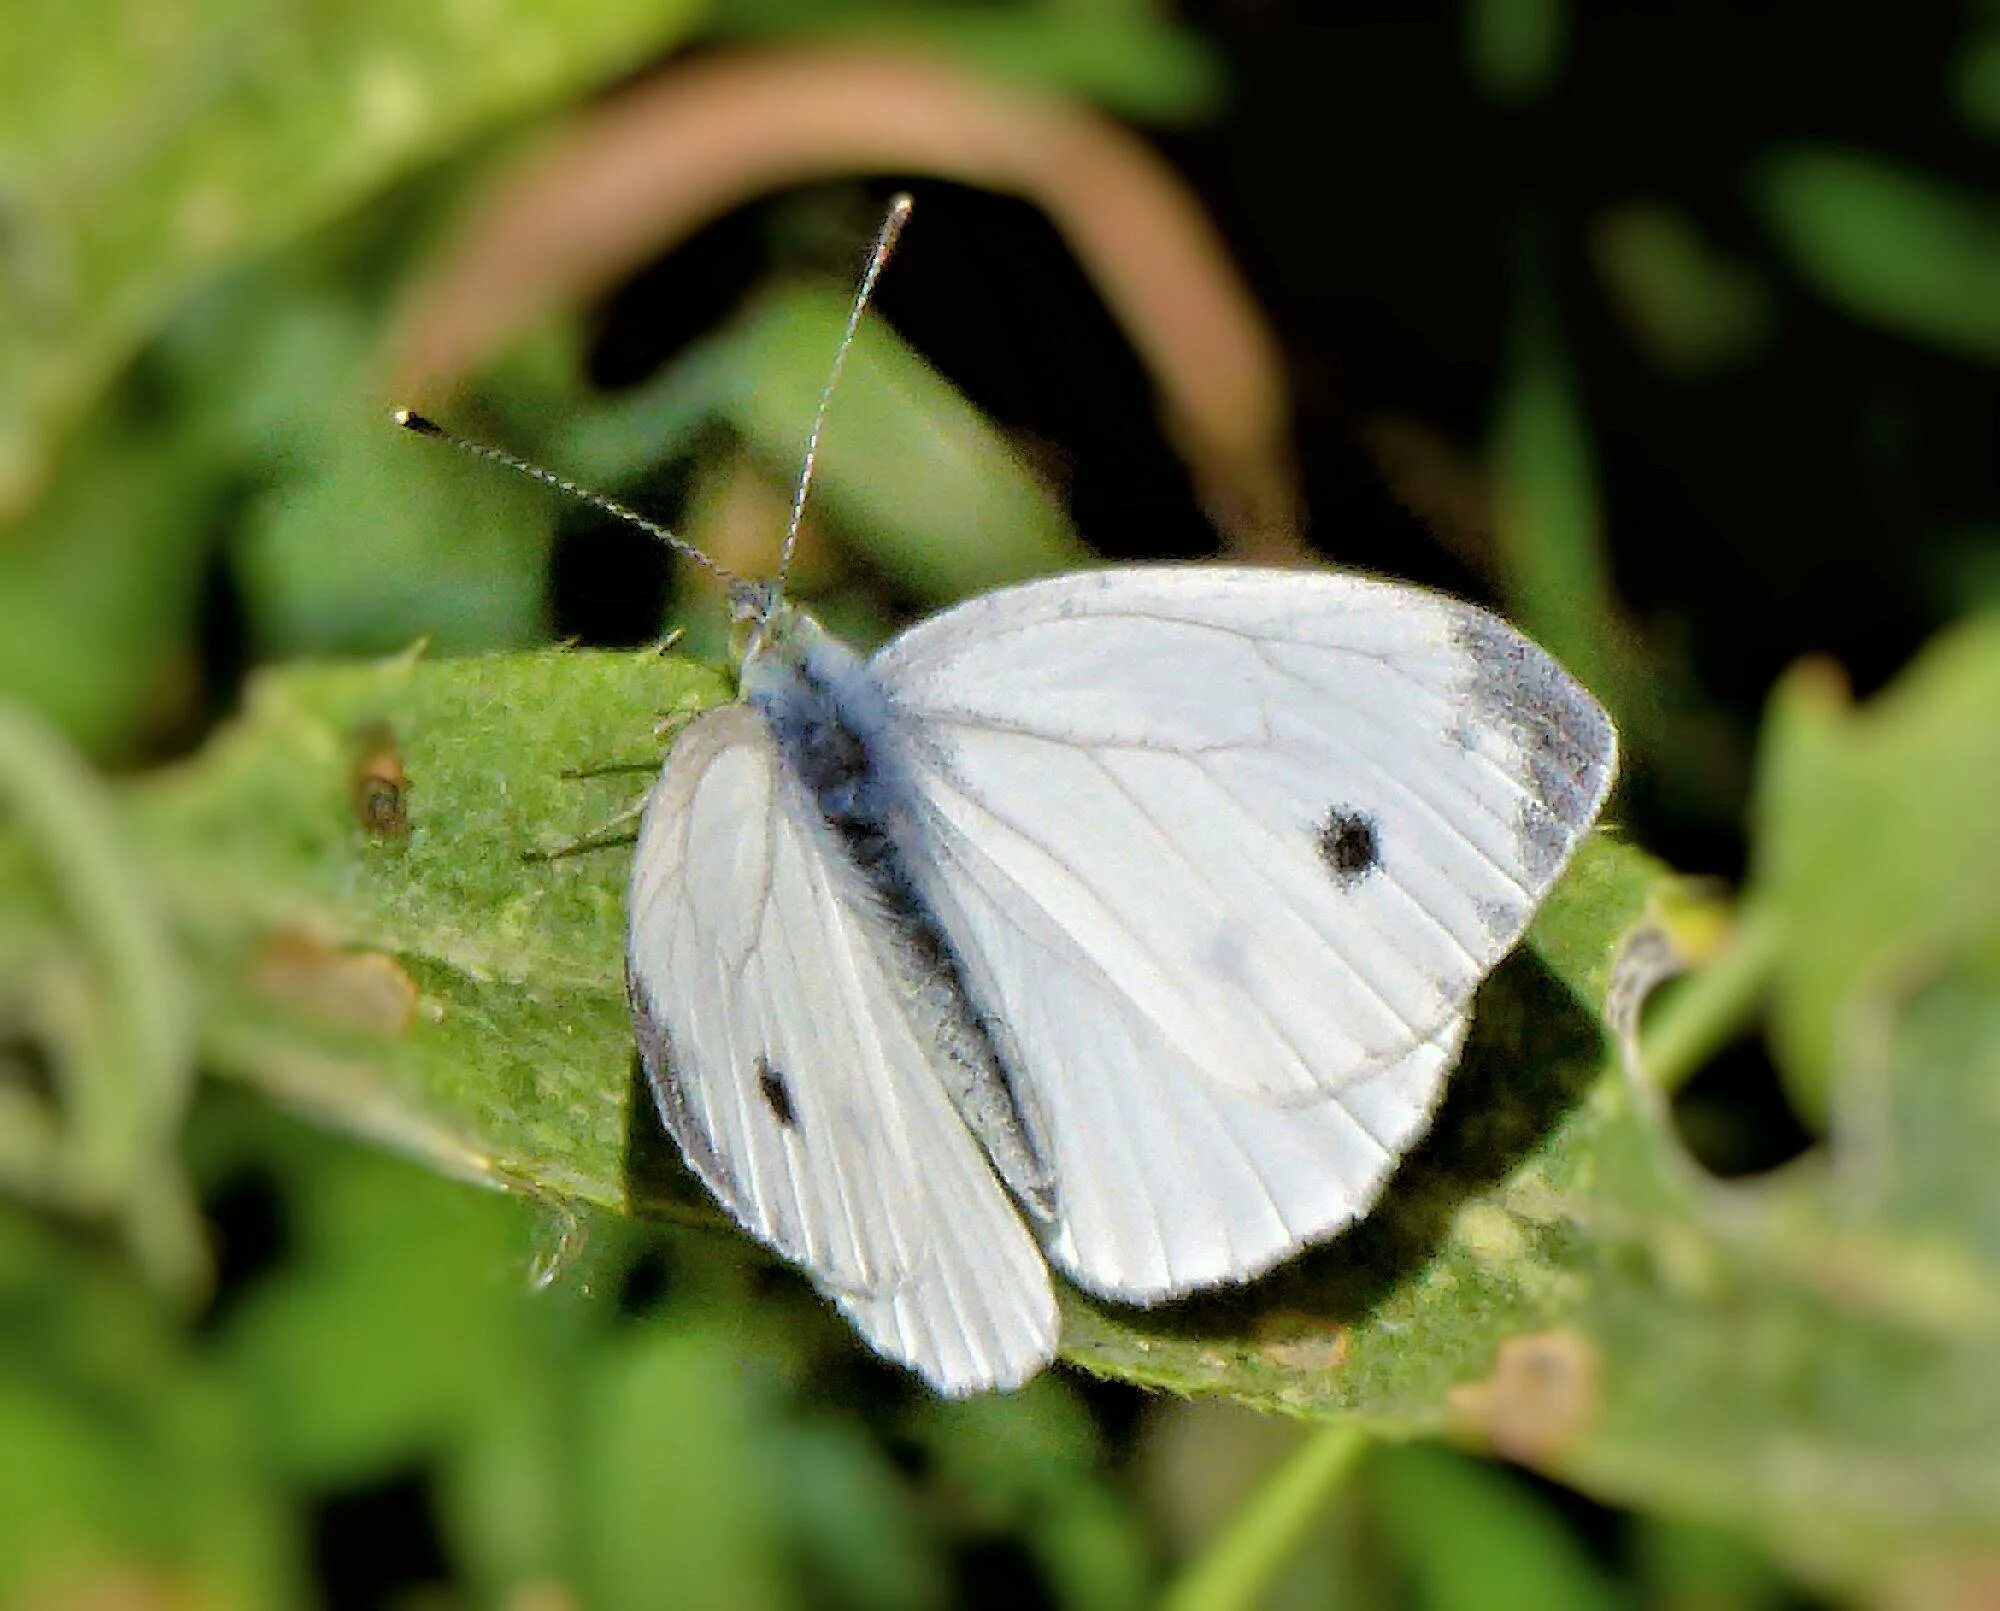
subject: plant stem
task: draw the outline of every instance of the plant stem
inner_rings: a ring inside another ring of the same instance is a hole
[[[1256,1605],[1371,1442],[1370,1435],[1346,1423],[1333,1423],[1317,1429],[1262,1485],[1225,1525],[1220,1534],[1167,1591],[1162,1600],[1163,1611],[1236,1611]]]

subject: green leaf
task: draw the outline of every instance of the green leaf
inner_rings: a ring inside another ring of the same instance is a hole
[[[564,779],[565,769],[660,757],[652,729],[662,714],[719,699],[725,684],[712,672],[655,654],[537,654],[427,663],[414,655],[365,667],[304,668],[260,678],[243,717],[200,762],[139,789],[134,820],[204,976],[208,1059],[334,1121],[455,1173],[623,1208],[657,1196],[661,1171],[628,1158],[630,1039],[622,972],[623,855],[596,853],[531,865],[528,854],[602,825],[644,791],[645,777]],[[355,812],[356,771],[390,734],[404,781],[407,834],[375,837]]]
[[[1826,1123],[1838,1069],[1855,1032],[1855,1003],[1901,970],[1916,967],[1989,919],[2000,899],[2000,710],[2000,613],[1973,618],[1932,643],[1889,691],[1862,708],[1851,707],[1837,670],[1825,662],[1807,662],[1777,686],[1766,727],[1755,811],[1756,858],[1747,904],[1781,939],[1774,980],[1772,1036],[1790,1092],[1808,1118]]]
[[[686,32],[694,6],[682,0],[614,0],[582,8],[535,0],[500,0],[476,7],[410,6],[375,0],[339,7],[279,7],[229,0],[163,15],[149,0],[83,0],[14,17],[12,47],[0,55],[0,291],[0,511],[21,505],[42,476],[52,435],[70,422],[176,302],[221,269],[295,237],[424,163],[461,148],[470,135],[632,68]]]
[[[1025,466],[972,404],[879,321],[859,326],[822,444],[813,501],[912,597],[933,603],[953,600],[1008,582],[1073,566],[1087,557],[1059,501]],[[727,362],[717,364],[724,392],[715,412],[739,435],[776,484],[788,491],[798,476],[805,436],[848,316],[849,293],[806,291],[775,298],[726,338]]]
[[[209,1064],[452,1172],[621,1209],[687,1210],[689,1195],[633,1081],[622,967],[624,855],[600,852],[535,865],[522,852],[586,832],[630,802],[644,778],[563,779],[564,769],[654,757],[657,714],[722,696],[714,675],[655,655],[553,653],[433,663],[417,659],[266,674],[241,719],[198,763],[136,791],[133,819],[204,978]],[[1298,1409],[1365,1411],[1375,1425],[1408,1432],[1442,1424],[1445,1391],[1481,1370],[1508,1331],[1543,1320],[1572,1277],[1529,1256],[1536,1242],[1511,1205],[1586,1178],[1603,1104],[1577,1105],[1601,1075],[1591,1001],[1602,997],[1617,939],[1640,915],[1661,874],[1638,852],[1598,840],[1543,911],[1525,956],[1485,993],[1478,1037],[1445,1111],[1440,1144],[1368,1227],[1245,1298],[1149,1314],[1070,1306],[1070,1352],[1093,1368],[1185,1389],[1208,1388]],[[372,838],[350,799],[356,732],[386,724],[396,733],[407,784],[408,836]],[[1348,1367],[1332,1376],[1314,1368],[1323,1350],[1343,1353]],[[1458,1214],[1464,1234],[1435,1245]]]
[[[551,652],[431,663],[415,655],[361,667],[297,668],[260,677],[243,716],[200,761],[137,788],[133,824],[205,977],[209,1061],[449,1170],[623,1209],[677,1198],[673,1169],[635,1149],[630,1110],[631,1044],[622,970],[625,852],[591,852],[539,864],[523,858],[600,826],[641,796],[661,749],[651,730],[661,714],[715,702],[727,686],[714,672],[657,654]],[[1659,874],[1636,852],[1598,843],[1540,917],[1535,942],[1578,990],[1602,989],[1615,939],[1638,915]],[[354,772],[383,730],[393,733],[406,793],[407,835],[374,838],[354,811]],[[642,774],[566,779],[564,771],[629,762]]]
[[[1941,181],[1867,154],[1798,149],[1771,153],[1756,167],[1752,186],[1768,224],[1803,276],[1833,303],[1865,322],[1987,364],[2000,362],[2000,300],[1992,290],[2000,280],[2000,215],[1987,199],[1956,191]]]
[[[1677,1518],[1645,1517],[1636,1520],[1632,1549],[1646,1604],[1703,1608],[1707,1611],[1781,1611],[1796,1604],[1796,1592],[1769,1556],[1755,1548],[1736,1531]]]

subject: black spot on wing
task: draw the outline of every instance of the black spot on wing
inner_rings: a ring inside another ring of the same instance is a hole
[[[1376,827],[1372,817],[1347,807],[1337,806],[1330,808],[1317,833],[1317,853],[1342,889],[1351,889],[1379,865],[1380,853]]]
[[[769,1063],[768,1059],[760,1056],[757,1061],[758,1086],[766,1105],[781,1126],[787,1129],[796,1129],[798,1121],[785,1078]]]

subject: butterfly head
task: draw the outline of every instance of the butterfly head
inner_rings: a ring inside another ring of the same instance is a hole
[[[804,675],[821,676],[828,670],[820,664],[830,656],[851,659],[809,614],[785,600],[780,583],[767,581],[737,581],[730,588],[732,658],[736,664],[739,687],[746,697],[756,699],[760,693]]]
[[[775,584],[743,584],[732,592],[732,648],[735,653],[738,689],[743,698],[766,709],[794,705],[803,694],[817,699],[829,690],[847,690],[852,697],[857,679],[866,679],[862,659],[849,647],[827,631],[811,614],[785,601]]]
[[[731,581],[728,592],[730,615],[730,648],[732,660],[742,669],[787,641],[794,634],[798,612],[784,600],[779,582],[738,579]]]

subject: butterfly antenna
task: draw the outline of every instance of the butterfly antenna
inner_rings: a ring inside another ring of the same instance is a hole
[[[651,535],[675,553],[693,561],[730,586],[742,586],[742,580],[686,540],[611,497],[596,492],[507,451],[458,436],[423,415],[408,409],[395,409],[391,416],[397,425],[416,434],[440,440],[471,457],[503,466]]]
[[[851,347],[880,277],[914,208],[913,198],[905,192],[894,197],[870,251],[846,324],[819,398],[791,508],[779,564],[778,581],[781,590],[786,579],[816,467],[819,448],[832,397]]]

